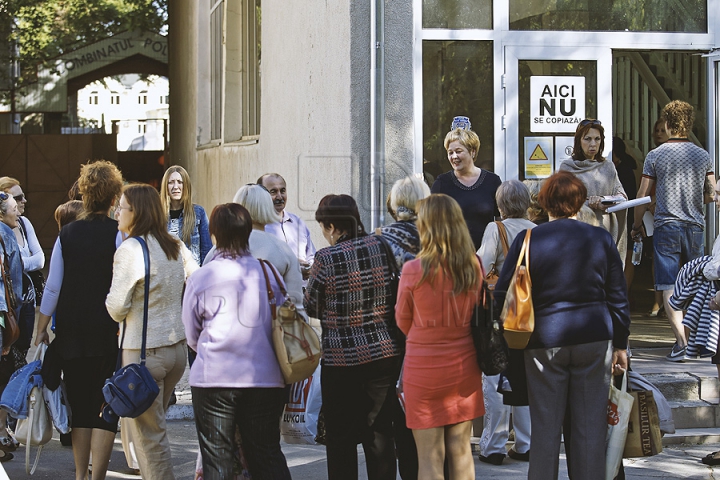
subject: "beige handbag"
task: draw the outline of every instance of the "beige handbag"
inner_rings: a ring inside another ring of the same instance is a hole
[[[25,463],[26,473],[31,475],[35,472],[43,446],[49,442],[52,438],[53,428],[52,421],[43,397],[41,387],[36,386],[32,388],[28,397],[28,419],[18,419],[15,432],[15,436],[19,442],[26,445],[25,452]],[[33,360],[42,360],[47,347],[42,343],[36,350]],[[30,466],[30,454],[31,446],[39,446],[32,468]]]
[[[273,325],[272,329],[274,349],[282,373],[286,384],[292,384],[310,377],[315,371],[319,363],[322,354],[320,339],[311,326],[299,315],[293,302],[287,296],[283,282],[272,265],[267,260],[259,259],[265,278],[272,316]],[[266,263],[274,275],[277,283],[286,299],[278,309],[267,272]]]
[[[531,293],[532,286],[529,269],[529,247],[531,230],[528,229],[518,258],[515,271],[508,289],[501,315],[501,320],[503,321],[504,335],[510,349],[525,349],[534,330],[534,310]]]

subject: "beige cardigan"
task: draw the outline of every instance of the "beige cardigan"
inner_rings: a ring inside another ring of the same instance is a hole
[[[146,238],[150,256],[150,281],[148,318],[147,349],[173,345],[185,339],[181,305],[183,289],[186,278],[199,268],[186,246],[181,243],[181,253],[176,261],[168,259],[153,235]],[[123,349],[141,349],[142,335],[145,277],[145,267],[141,245],[137,240],[130,238],[122,243],[114,255],[113,276],[110,291],[106,299],[106,308],[111,317],[117,322],[127,321]],[[119,343],[123,333],[121,328]]]

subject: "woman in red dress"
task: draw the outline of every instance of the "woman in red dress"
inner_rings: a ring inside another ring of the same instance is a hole
[[[412,429],[417,445],[419,464],[419,480],[443,479],[443,463],[447,456],[450,479],[475,479],[474,464],[470,447],[471,421],[484,414],[481,371],[478,366],[470,330],[471,315],[482,284],[480,265],[459,205],[455,200],[445,194],[434,194],[417,203],[418,213],[417,225],[420,236],[421,250],[416,259],[405,264],[402,271],[396,309],[396,319],[399,327],[407,336],[407,342],[403,378],[406,406],[407,426]]]

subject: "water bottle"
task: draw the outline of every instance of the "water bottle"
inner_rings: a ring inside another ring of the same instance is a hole
[[[641,263],[642,255],[643,244],[642,241],[635,241],[634,244],[633,249],[632,260],[632,264],[636,266],[640,264]]]

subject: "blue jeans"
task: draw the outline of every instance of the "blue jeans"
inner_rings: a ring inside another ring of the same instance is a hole
[[[238,426],[242,440],[242,447],[253,480],[289,480],[291,476],[283,453],[280,447],[280,419],[288,396],[286,388],[206,388],[192,387],[192,399],[203,465],[203,479],[208,480],[221,480],[234,478],[233,471],[233,462],[235,426]]]
[[[681,222],[670,222],[655,228],[653,237],[655,278],[655,290],[673,290],[678,273],[684,264],[703,255],[703,228],[697,225]]]

